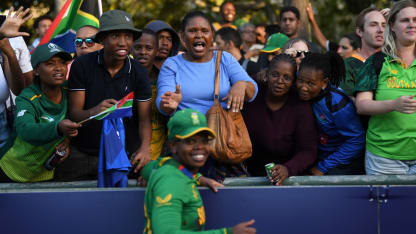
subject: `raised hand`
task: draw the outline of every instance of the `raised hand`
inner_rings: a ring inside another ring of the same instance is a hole
[[[29,33],[25,32],[19,32],[19,29],[21,25],[22,25],[32,17],[32,14],[29,13],[31,9],[27,8],[27,9],[23,11],[23,7],[19,8],[13,16],[12,13],[14,9],[15,8],[11,7],[7,16],[3,24],[1,25],[0,30],[0,39],[20,36],[29,36]]]

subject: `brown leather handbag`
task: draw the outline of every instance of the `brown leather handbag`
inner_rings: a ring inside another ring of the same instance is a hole
[[[206,114],[208,125],[217,135],[212,147],[212,156],[217,160],[228,163],[240,163],[252,156],[252,144],[247,129],[240,111],[236,113],[231,111],[232,110],[227,111],[222,108],[219,98],[220,74],[220,64],[222,53],[222,51],[218,51],[216,59],[215,76],[215,83],[214,104]]]

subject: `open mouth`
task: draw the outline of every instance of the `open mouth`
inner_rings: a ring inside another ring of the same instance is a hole
[[[120,50],[116,50],[116,54],[120,56],[127,56],[128,52],[127,50],[123,49],[118,49]]]
[[[66,78],[64,77],[66,76],[62,73],[56,73],[52,75],[53,78],[59,80]]]
[[[201,154],[194,154],[192,155],[191,156],[192,160],[196,162],[204,162],[205,158],[206,158],[205,155]]]
[[[205,50],[206,44],[203,42],[196,42],[192,44],[195,51],[198,52],[203,52]]]

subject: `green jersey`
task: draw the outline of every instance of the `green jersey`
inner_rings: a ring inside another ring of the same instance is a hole
[[[416,160],[416,156],[415,152],[416,146],[416,113],[410,114],[405,114],[395,111],[387,113],[371,116],[366,138],[366,149],[372,153],[382,157],[397,160]],[[409,67],[399,60],[386,56],[383,57],[379,54],[375,54],[368,59],[359,74],[359,78],[354,92],[373,91],[375,100],[379,101],[396,99],[401,96],[410,95],[415,95],[416,91],[416,61],[415,59]],[[381,69],[379,68],[378,63],[381,64]],[[380,62],[375,61],[380,59]],[[378,74],[377,69],[380,69]]]
[[[14,181],[19,182],[33,182],[53,179],[54,170],[46,170],[43,165],[55,150],[55,147],[65,138],[59,135],[58,130],[58,123],[66,117],[67,111],[67,93],[64,87],[62,89],[62,100],[60,104],[56,104],[50,101],[42,91],[39,85],[36,83],[24,89],[20,95],[16,98],[16,115],[13,132],[5,145],[0,150],[0,167],[7,176]]]
[[[203,203],[197,188],[196,174],[193,174],[175,160],[169,157],[165,157],[155,161],[153,161],[146,165],[143,171],[143,178],[147,180],[147,187],[145,197],[145,203],[144,207],[146,222],[144,233],[147,234],[155,233],[160,234],[177,234],[181,233],[185,234],[192,233],[221,234],[232,233],[230,228],[226,228],[215,230],[203,231],[205,224],[205,213]]]
[[[359,73],[364,64],[365,60],[366,59],[355,53],[350,57],[345,59],[344,61],[346,72],[346,76],[344,81],[340,83],[339,87],[343,89],[344,93],[348,95],[349,96],[353,96],[354,87],[357,82],[358,73]]]

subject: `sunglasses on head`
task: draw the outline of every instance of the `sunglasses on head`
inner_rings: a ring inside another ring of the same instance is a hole
[[[77,47],[81,47],[84,41],[88,47],[90,47],[94,46],[95,43],[93,39],[91,38],[86,38],[84,39],[80,38],[76,38],[75,41],[75,46]]]
[[[309,52],[310,51],[296,51],[296,56],[295,57],[297,58],[301,56],[302,56],[302,53],[305,57]]]

